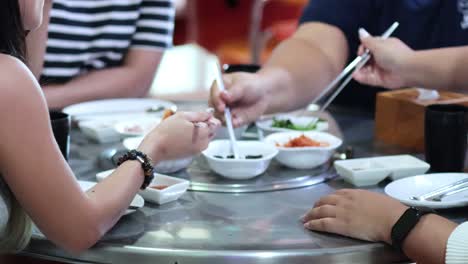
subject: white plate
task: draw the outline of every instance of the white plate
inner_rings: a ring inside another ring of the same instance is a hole
[[[342,176],[346,181],[358,187],[375,185],[377,184],[389,176],[393,180],[397,180],[406,177],[423,174],[429,170],[430,166],[429,164],[410,155],[397,155],[395,156],[388,156],[353,159],[341,161],[335,161],[334,164],[338,174]]]
[[[169,202],[174,201],[181,197],[187,190],[190,184],[190,182],[184,179],[177,178],[155,173],[155,177],[147,189],[139,192],[139,193],[146,201],[151,202],[158,204],[164,204]],[[115,170],[109,170],[96,174],[97,181],[102,181],[111,174]],[[169,186],[162,190],[151,188],[151,186],[157,186],[164,185]]]
[[[115,131],[122,136],[127,137],[134,137],[143,136],[150,132],[154,128],[161,122],[161,118],[155,117],[145,117],[143,118],[136,118],[136,119],[117,122],[114,126]]]
[[[87,120],[118,121],[135,118],[135,116],[145,116],[149,115],[154,116],[161,117],[164,111],[156,113],[146,113],[145,109],[162,107],[167,109],[169,108],[174,110],[176,109],[176,105],[170,102],[155,99],[145,98],[129,98],[127,99],[112,99],[93,101],[81,103],[69,106],[63,109],[64,112],[72,116],[73,119],[77,121]]]
[[[130,205],[131,206],[139,208],[142,208],[144,205],[144,199],[140,195],[136,194]],[[97,184],[96,182],[84,181],[78,181],[79,184],[82,190],[86,192]],[[128,209],[124,214],[126,215],[132,213],[136,211],[135,209]]]
[[[161,161],[156,165],[154,169],[159,173],[167,174],[169,173],[173,173],[184,169],[188,167],[193,161],[194,157],[186,157],[188,158],[183,158],[175,160],[171,160]],[[143,139],[143,137],[135,137],[131,138],[127,138],[123,140],[123,143],[124,147],[128,149],[128,150],[137,149]]]
[[[438,173],[436,174],[430,174],[415,176],[398,180],[393,182],[386,186],[385,191],[386,194],[396,199],[409,206],[424,207],[435,209],[441,209],[459,207],[468,206],[468,191],[462,192],[443,198],[441,202],[429,201],[417,201],[409,199],[412,196],[418,196],[463,179],[468,178],[468,174],[464,173]]]
[[[301,131],[283,128],[278,128],[272,127],[273,121],[272,117],[271,119],[260,120],[256,122],[256,126],[263,132],[263,136],[266,136],[272,133],[277,132],[299,132],[320,131],[324,131],[328,130],[328,121],[319,121],[316,126],[316,129],[312,130],[305,131]],[[300,124],[305,126],[310,123],[316,119],[316,117],[306,116],[298,117],[297,115],[287,114],[281,114],[277,116],[276,115],[276,119],[289,119],[296,124]]]

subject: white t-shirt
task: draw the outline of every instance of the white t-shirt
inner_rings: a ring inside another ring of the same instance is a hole
[[[172,0],[53,0],[48,31],[48,38],[43,70],[40,83],[45,84],[65,83],[73,78],[89,71],[113,67],[121,65],[125,55],[129,49],[140,48],[158,50],[163,50],[172,46],[172,38],[174,26],[175,10]]]
[[[457,227],[452,233],[449,238],[447,245],[446,252],[446,264],[464,264],[468,263],[468,222],[465,222]]]

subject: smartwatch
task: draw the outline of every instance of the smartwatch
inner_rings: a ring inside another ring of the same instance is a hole
[[[399,251],[402,251],[402,245],[406,238],[414,227],[417,225],[421,218],[425,215],[433,212],[432,210],[420,209],[415,208],[411,207],[407,209],[394,225],[391,231],[392,246]]]

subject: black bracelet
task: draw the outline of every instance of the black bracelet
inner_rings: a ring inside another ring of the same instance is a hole
[[[391,231],[392,246],[398,251],[402,252],[402,245],[406,238],[412,230],[417,224],[424,215],[434,212],[430,210],[423,210],[412,207],[407,209],[394,225]]]
[[[135,150],[131,150],[119,158],[117,165],[119,166],[123,163],[128,160],[134,160],[139,161],[144,172],[144,181],[140,189],[143,190],[147,188],[152,181],[154,177],[154,168],[152,164],[152,160],[145,154],[139,151]]]

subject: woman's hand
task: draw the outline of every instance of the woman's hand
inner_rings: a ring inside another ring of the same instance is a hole
[[[334,233],[363,240],[375,242],[383,241],[391,245],[391,237],[390,235],[392,227],[408,207],[393,199],[384,195],[368,191],[360,190],[349,190],[345,189],[338,191],[334,194],[321,198],[307,214],[302,219],[305,228],[316,231]]]
[[[358,82],[374,86],[377,86],[389,88],[400,88],[412,85],[408,75],[412,69],[407,69],[414,51],[400,40],[396,38],[385,39],[365,36],[361,35],[361,39],[362,45],[359,49],[358,53],[361,55],[365,49],[369,49],[372,55],[372,59],[370,63],[355,73],[353,77]]]
[[[259,117],[265,113],[268,105],[268,100],[266,90],[266,84],[258,74],[241,72],[223,75],[224,81],[227,91],[220,91],[216,83],[215,82],[211,88],[211,93],[209,103],[212,107],[214,107],[219,118],[224,119],[223,114],[226,107],[230,107],[232,113],[233,125],[237,127],[256,121]]]
[[[150,156],[154,161],[169,160],[181,158],[197,154],[206,149],[209,143],[214,136],[216,129],[221,125],[220,121],[214,118],[211,113],[203,112],[196,113],[194,112],[179,112],[163,121],[163,122],[147,135],[139,147],[139,150]]]

